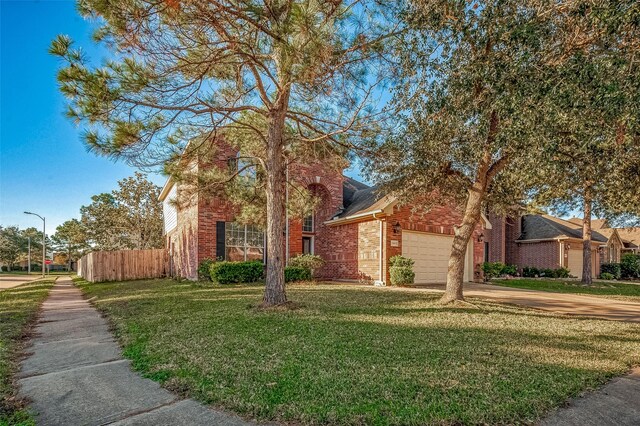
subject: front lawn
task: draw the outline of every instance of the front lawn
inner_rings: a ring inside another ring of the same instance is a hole
[[[263,288],[242,286],[207,287],[165,279],[132,282],[91,284],[78,280],[78,285],[111,320],[127,356],[137,370],[175,392],[255,418],[305,424],[510,424],[531,422],[570,397],[597,386],[614,376],[624,374],[631,365],[640,363],[640,324],[571,318],[480,300],[472,300],[476,307],[444,307],[436,303],[441,295],[428,292],[343,285],[298,285],[288,287],[289,298],[303,305],[296,311],[256,311],[250,307],[260,301]]]
[[[592,295],[613,296],[623,296],[623,298],[630,299],[636,297],[640,298],[640,285],[606,282],[600,282],[594,281],[593,285],[589,286],[583,286],[578,280],[565,280],[559,279],[555,280],[535,279],[513,279],[509,280],[492,280],[493,284],[510,287],[545,291],[563,293],[571,293]]]
[[[0,425],[13,424],[34,424],[30,416],[15,399],[15,391],[12,378],[18,367],[17,358],[24,341],[25,336],[35,319],[40,305],[46,297],[56,278],[48,278],[41,280],[35,281],[16,287],[0,291]]]

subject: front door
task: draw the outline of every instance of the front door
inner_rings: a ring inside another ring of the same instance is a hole
[[[305,254],[313,254],[312,237],[303,237],[302,239],[303,245],[302,250],[304,255]]]

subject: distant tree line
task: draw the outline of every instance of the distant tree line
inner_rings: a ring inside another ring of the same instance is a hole
[[[146,175],[136,172],[134,176],[119,181],[117,189],[109,193],[102,193],[91,197],[92,203],[80,208],[80,219],[71,219],[58,226],[55,233],[46,239],[47,253],[53,253],[53,263],[69,266],[89,251],[98,250],[147,249],[163,247],[163,229],[162,206],[158,199],[161,189],[147,179]],[[0,262],[8,269],[12,270],[18,267],[18,263],[25,261],[28,255],[28,242],[31,238],[31,260],[33,264],[41,265],[42,233],[35,228],[20,229],[16,226],[0,227]]]

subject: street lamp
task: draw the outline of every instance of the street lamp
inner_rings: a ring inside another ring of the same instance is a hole
[[[28,215],[33,215],[38,217],[43,220],[43,240],[42,245],[43,243],[42,262],[42,275],[44,278],[45,274],[45,270],[46,252],[46,236],[45,232],[46,226],[46,222],[45,218],[35,213],[25,211],[24,213]]]

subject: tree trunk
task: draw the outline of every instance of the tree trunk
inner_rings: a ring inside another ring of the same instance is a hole
[[[589,189],[587,188],[584,195],[583,229],[583,260],[582,283],[586,285],[592,285],[592,268],[591,245],[592,230],[591,225],[591,216],[592,202]]]
[[[285,228],[285,204],[284,193],[286,182],[286,173],[283,155],[283,145],[282,140],[283,136],[286,108],[273,112],[270,118],[265,166],[266,170],[266,208],[267,221],[266,225],[267,255],[266,279],[263,301],[263,307],[282,305],[287,302],[284,279],[283,233]]]
[[[457,300],[464,301],[463,292],[464,269],[468,243],[481,216],[482,202],[484,191],[484,185],[480,183],[476,183],[472,187],[469,193],[462,222],[460,226],[455,228],[455,233],[450,258],[449,257],[447,280],[445,293],[441,299],[441,303],[449,303]]]

